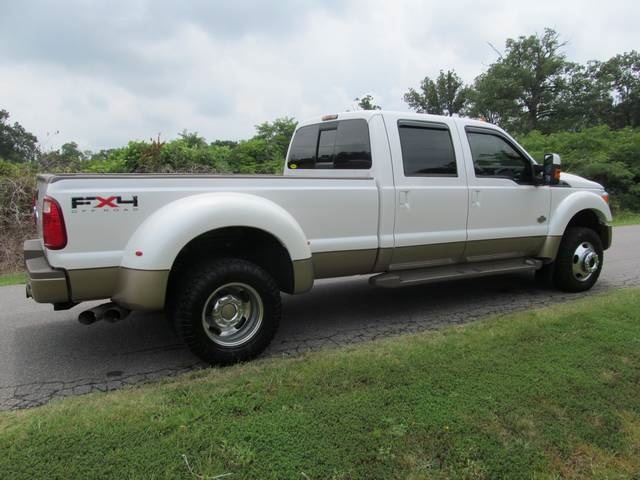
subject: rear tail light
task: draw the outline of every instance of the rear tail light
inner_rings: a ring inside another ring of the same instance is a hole
[[[46,248],[54,250],[63,249],[67,243],[67,235],[62,210],[58,202],[54,199],[50,197],[45,197],[43,201],[42,214],[42,224],[44,244]]]

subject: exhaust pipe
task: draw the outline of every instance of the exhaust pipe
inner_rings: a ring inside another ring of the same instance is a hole
[[[78,320],[79,322],[85,325],[89,325],[103,319],[113,323],[126,317],[131,311],[122,308],[111,302],[109,302],[79,313]]]
[[[111,302],[108,309],[104,312],[104,318],[107,322],[114,323],[125,318],[125,317],[129,315],[130,311],[119,306]]]

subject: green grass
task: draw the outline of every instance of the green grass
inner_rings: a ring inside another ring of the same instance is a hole
[[[41,408],[0,414],[0,471],[5,478],[199,478],[227,474],[224,478],[358,479],[487,478],[635,478],[640,469],[640,290],[631,288],[558,306],[493,318],[470,325],[282,359],[269,359],[229,368],[203,371],[148,386],[69,399]]]
[[[640,213],[636,212],[628,211],[623,211],[616,213],[613,217],[613,226],[620,226],[633,225],[640,224]]]
[[[0,274],[0,287],[5,286],[18,284],[22,284],[26,283],[26,275],[21,272],[19,273]]]

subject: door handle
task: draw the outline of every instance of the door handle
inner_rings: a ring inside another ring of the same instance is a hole
[[[401,207],[408,209],[410,208],[409,203],[409,191],[407,190],[403,190],[399,192],[399,203]]]
[[[479,207],[480,207],[480,202],[479,198],[480,190],[473,190],[472,193],[472,206]]]

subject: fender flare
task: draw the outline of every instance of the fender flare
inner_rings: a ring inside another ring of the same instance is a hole
[[[562,236],[568,224],[575,215],[581,211],[586,210],[591,210],[597,215],[601,223],[606,224],[612,221],[612,217],[609,205],[598,194],[588,191],[578,191],[570,195],[563,200],[561,202],[553,212],[549,227],[549,236]]]
[[[270,200],[250,194],[230,192],[216,192],[189,196],[174,201],[162,207],[151,215],[142,223],[131,237],[123,253],[121,267],[139,270],[170,270],[179,252],[193,239],[207,232],[226,227],[250,227],[265,231],[277,238],[287,251],[292,262],[310,259],[311,253],[305,234],[296,220],[283,208]],[[135,252],[142,252],[139,256]]]
[[[590,191],[579,191],[571,194],[562,200],[553,213],[549,225],[548,234],[539,256],[543,258],[554,260],[557,254],[561,240],[569,223],[575,215],[582,211],[588,210],[594,212],[597,216],[600,222],[605,225],[612,221],[612,217],[609,205],[597,193]]]

